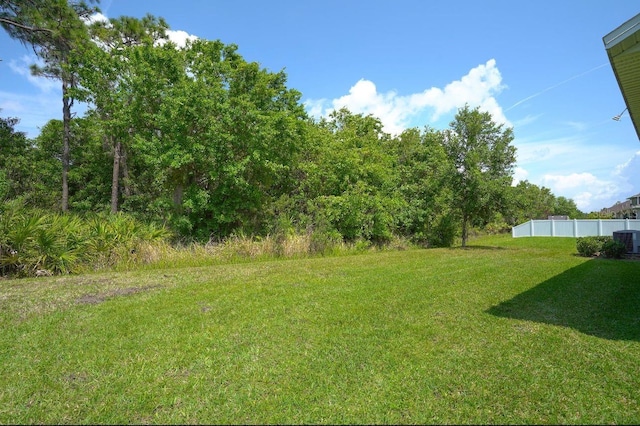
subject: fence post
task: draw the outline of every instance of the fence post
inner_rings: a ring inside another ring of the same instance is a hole
[[[530,234],[533,238],[534,234],[534,225],[533,220],[534,219],[530,220]]]
[[[598,219],[598,236],[602,236],[603,235],[602,226],[602,220],[600,219]]]
[[[554,237],[555,235],[555,220],[551,219],[551,236]]]
[[[625,219],[625,230],[629,230],[630,229],[629,224],[629,219],[627,219],[629,218]]]
[[[574,237],[578,237],[578,232],[577,219],[574,219],[573,222],[573,235]]]

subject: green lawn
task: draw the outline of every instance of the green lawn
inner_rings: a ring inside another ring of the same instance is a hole
[[[640,423],[640,262],[582,258],[576,255],[575,238],[513,238],[502,236],[471,240],[469,248],[394,251],[335,257],[272,261],[161,270],[154,269],[64,277],[0,281],[0,423],[315,423]]]

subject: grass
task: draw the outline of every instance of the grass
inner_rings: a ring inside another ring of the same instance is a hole
[[[575,239],[495,237],[473,239],[469,248],[393,251],[334,257],[261,261],[193,267],[139,270],[61,277],[0,281],[0,423],[231,423],[235,424],[350,423],[400,423],[637,424],[640,420],[640,262],[576,257]]]

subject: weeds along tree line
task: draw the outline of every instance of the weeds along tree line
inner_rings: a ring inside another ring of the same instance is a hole
[[[172,238],[176,241],[221,241],[232,235],[272,236],[313,235],[320,240],[384,244],[398,236],[426,246],[451,246],[458,237],[465,245],[471,228],[496,232],[524,221],[554,215],[582,216],[574,202],[526,181],[512,187],[515,158],[512,129],[496,124],[488,113],[465,106],[459,110],[447,130],[409,128],[397,136],[385,133],[380,119],[340,109],[319,120],[307,115],[299,91],[288,87],[286,73],[269,71],[243,58],[234,44],[198,39],[178,47],[167,38],[168,23],[150,15],[141,19],[122,17],[94,23],[88,18],[98,10],[95,4],[68,0],[0,0],[0,23],[9,35],[35,51],[45,66],[33,67],[32,72],[61,81],[63,118],[49,121],[34,140],[15,130],[19,117],[0,117],[0,262],[4,271],[16,269],[13,259],[25,244],[34,244],[55,215],[58,231],[50,233],[55,241],[72,239],[81,223],[88,224],[79,235],[100,235],[100,224],[124,223],[125,234],[137,230],[140,238]],[[90,106],[83,117],[73,117],[72,107],[79,101]],[[65,262],[50,269],[66,271]]]

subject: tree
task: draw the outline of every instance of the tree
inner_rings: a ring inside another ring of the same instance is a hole
[[[100,118],[102,131],[113,150],[112,210],[134,210],[149,217],[168,219],[181,234],[209,238],[212,234],[225,236],[238,229],[251,232],[263,229],[266,205],[292,186],[291,165],[297,153],[306,116],[298,92],[287,88],[285,72],[272,73],[242,59],[234,45],[226,45],[219,41],[196,40],[181,48],[165,40],[157,40],[163,33],[162,21],[137,22],[127,18],[126,22],[113,20],[107,26],[91,28],[101,41],[96,48],[79,58],[78,69],[81,80],[83,98],[92,104],[95,115]],[[124,182],[124,190],[120,192],[119,182]]]
[[[509,225],[514,226],[532,219],[546,219],[553,211],[554,196],[548,188],[535,185],[526,180],[519,182],[509,190],[511,193],[508,212],[504,215]]]
[[[118,212],[122,182],[125,195],[130,195],[131,191],[127,158],[133,140],[140,131],[152,121],[149,107],[158,106],[161,101],[162,87],[167,85],[165,67],[160,63],[151,64],[154,54],[157,58],[160,52],[176,53],[172,46],[154,47],[160,41],[166,42],[166,30],[168,26],[163,19],[148,15],[141,19],[126,16],[112,19],[107,22],[100,21],[91,25],[90,32],[95,43],[78,55],[73,56],[73,64],[80,77],[80,88],[76,91],[77,95],[94,106],[96,116],[100,118],[106,144],[111,147],[112,157],[111,200],[111,213]],[[170,66],[172,60],[165,65]]]
[[[514,135],[511,128],[503,129],[503,125],[497,125],[488,112],[481,112],[478,108],[470,109],[466,104],[456,115],[444,137],[444,147],[454,168],[451,176],[452,206],[456,210],[462,225],[462,246],[465,247],[468,239],[468,229],[473,220],[489,220],[494,213],[506,207],[506,196],[511,184],[516,150],[511,144]]]
[[[73,166],[69,172],[69,205],[71,210],[78,211],[103,211],[109,200],[110,152],[103,144],[100,136],[99,121],[94,115],[90,114],[85,117],[77,118],[71,121],[70,160]],[[62,121],[54,119],[46,123],[42,128],[40,133],[33,141],[33,156],[39,165],[39,176],[33,178],[38,184],[35,188],[38,203],[41,207],[49,209],[55,205],[50,195],[55,193],[54,185],[58,184],[62,165],[61,161],[63,125]]]
[[[305,144],[305,152],[296,168],[299,181],[288,200],[296,205],[292,212],[300,224],[321,232],[338,233],[346,240],[362,239],[380,243],[388,242],[395,228],[395,212],[400,209],[400,197],[395,192],[396,185],[390,136],[383,132],[380,120],[370,115],[353,114],[345,108],[332,112],[328,118],[309,125],[307,134],[309,142]]]
[[[14,198],[23,192],[24,189],[28,187],[29,162],[28,158],[29,150],[29,142],[24,133],[16,131],[14,127],[20,121],[16,118],[0,118],[0,203],[6,199]]]
[[[48,27],[46,22],[47,16],[46,12],[52,3],[50,0],[0,0],[0,24],[8,33],[10,37],[18,40],[26,45],[32,45],[35,49],[52,37],[54,30]]]
[[[555,215],[568,216],[569,218],[576,219],[582,218],[585,214],[579,210],[575,202],[571,199],[561,196],[555,198],[553,214]]]
[[[71,52],[80,50],[90,41],[85,21],[99,9],[90,7],[84,1],[62,0],[0,0],[0,23],[10,36],[26,45],[31,45],[36,55],[44,61],[44,66],[32,66],[32,73],[39,75],[60,80],[62,85],[63,114],[62,187],[61,207],[64,212],[68,211],[69,191],[68,181],[70,149],[70,134],[71,110],[74,100],[69,91],[76,86],[77,77],[69,66],[69,59]],[[93,0],[93,4],[100,0]]]
[[[510,189],[509,205],[508,212],[504,215],[508,224],[512,226],[534,219],[547,219],[550,215],[563,216],[567,216],[571,218],[584,218],[585,214],[578,209],[574,201],[565,197],[556,197],[549,188],[544,187],[540,187],[526,180],[521,181]]]
[[[248,62],[238,54],[236,45],[225,45],[219,41],[198,40],[187,45],[183,52],[184,63],[180,74],[164,94],[164,100],[155,117],[158,128],[146,139],[139,139],[141,152],[154,153],[146,156],[164,178],[163,186],[171,193],[172,213],[181,223],[181,227],[202,238],[208,238],[212,235],[225,236],[234,231],[257,232],[264,228],[265,208],[271,200],[288,191],[290,186],[292,164],[298,153],[306,114],[300,102],[300,93],[286,87],[286,75],[283,71],[275,73],[260,68],[256,62]]]
[[[401,234],[411,238],[416,242],[429,246],[449,246],[453,244],[457,227],[451,212],[451,190],[447,181],[453,171],[452,163],[448,159],[442,142],[443,138],[443,133],[427,127],[422,132],[416,128],[406,130],[395,139],[393,147],[395,152],[399,177],[398,191],[404,201],[404,205],[398,216]]]

